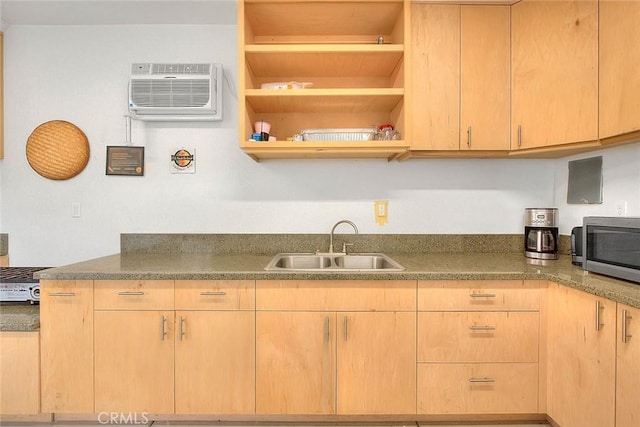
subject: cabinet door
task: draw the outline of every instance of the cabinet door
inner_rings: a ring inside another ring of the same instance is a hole
[[[175,384],[175,397],[176,413],[183,414],[194,413],[247,414],[253,413],[255,408],[255,313],[251,311],[181,311],[176,313]]]
[[[618,308],[619,335],[617,341],[617,368],[616,379],[617,383],[616,394],[616,427],[632,427],[640,425],[640,395],[638,391],[640,387],[640,310],[619,303]]]
[[[460,117],[460,150],[509,150],[510,146],[509,132],[510,124],[510,6],[470,6],[466,5],[461,7],[461,30]]]
[[[338,315],[338,366],[337,375],[338,405],[338,414],[410,414],[416,412],[416,316],[414,312],[353,312]]]
[[[256,312],[256,412],[262,414],[335,414],[336,341],[336,314],[332,312]]]
[[[170,311],[95,311],[95,412],[143,412],[165,414],[174,413],[174,337],[173,333],[174,313]]]
[[[411,96],[412,150],[459,150],[460,65],[460,5],[437,5],[418,3],[411,3]]]
[[[40,306],[41,374],[41,411],[53,413],[94,413],[94,390],[93,333],[94,329],[93,318],[93,281],[69,280],[65,281],[40,280],[41,293]]]
[[[599,87],[600,93],[599,138],[605,138],[640,130],[640,58],[640,1],[601,1],[599,11],[600,15],[599,40]]]
[[[512,125],[511,132],[512,150],[597,140],[598,135],[598,2],[594,0],[554,1],[540,1],[524,0],[513,5],[511,10],[512,24]]]
[[[547,375],[548,389],[547,412],[559,425],[566,426],[595,427],[614,427],[615,395],[615,362],[616,304],[609,300],[555,284],[550,284],[548,296],[548,370]]]

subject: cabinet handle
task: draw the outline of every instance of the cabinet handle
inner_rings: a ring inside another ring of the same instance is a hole
[[[325,322],[325,341],[328,342],[330,341],[330,318],[331,317],[327,316]]]
[[[76,292],[52,292],[54,293],[50,293],[49,296],[54,297],[68,297],[77,295],[74,293]]]
[[[348,317],[346,316],[344,316],[343,324],[344,328],[344,341],[347,341],[348,339]]]
[[[166,335],[165,325],[166,321],[166,318],[163,314],[161,317],[161,341],[164,341],[164,339]]]
[[[631,334],[627,334],[627,321],[633,318],[631,317],[633,316],[629,316],[627,310],[622,310],[622,323],[621,327],[622,333],[622,343],[628,343],[629,339],[633,336]]]
[[[142,291],[122,291],[117,293],[119,294],[117,295],[124,296],[140,296],[144,295],[144,292]]]
[[[472,140],[472,127],[470,126],[468,126],[467,135],[467,142],[468,148],[471,148]]]
[[[491,331],[496,330],[496,327],[487,325],[481,326],[480,326],[473,325],[468,328],[472,331]]]
[[[604,306],[602,305],[600,300],[596,300],[595,305],[595,329],[596,331],[600,331],[604,325],[601,321],[601,312],[604,308]]]
[[[471,293],[470,296],[472,298],[495,298],[496,296],[496,294],[486,293]]]
[[[202,296],[222,296],[226,295],[226,292],[222,291],[204,291],[199,293]]]
[[[184,332],[183,325],[184,327],[184,320],[185,320],[183,316],[180,316],[179,327],[179,340],[181,341],[183,340]]]
[[[487,377],[481,378],[477,378],[473,377],[469,379],[470,384],[471,383],[494,383],[495,381],[495,379]]]
[[[520,125],[518,125],[517,134],[517,143],[518,147],[521,147],[522,143],[522,126]]]

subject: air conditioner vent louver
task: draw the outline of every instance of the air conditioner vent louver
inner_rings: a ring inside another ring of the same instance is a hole
[[[134,118],[145,120],[222,120],[221,90],[222,68],[221,64],[169,63],[132,63],[129,90],[129,109]]]
[[[207,80],[183,80],[165,79],[163,80],[135,80],[131,82],[132,88],[132,100],[135,105],[139,107],[179,108],[182,107],[204,107],[210,102],[210,89],[211,83]]]

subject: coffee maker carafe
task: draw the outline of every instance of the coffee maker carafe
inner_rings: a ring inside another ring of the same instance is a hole
[[[524,253],[526,257],[538,259],[558,259],[558,233],[557,220],[558,212],[557,208],[526,208],[525,213],[524,242]]]

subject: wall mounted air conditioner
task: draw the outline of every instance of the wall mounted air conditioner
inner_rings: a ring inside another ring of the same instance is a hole
[[[171,121],[196,120],[200,121],[211,120],[222,120],[222,64],[186,63],[134,63],[131,67],[131,73],[129,85],[129,109],[132,118],[142,120]]]

